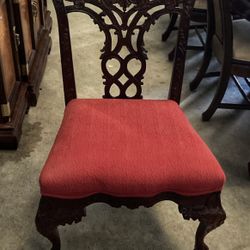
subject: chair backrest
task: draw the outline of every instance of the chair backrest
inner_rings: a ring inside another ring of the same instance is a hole
[[[101,64],[105,88],[103,98],[114,98],[111,93],[110,91],[113,84],[117,85],[120,91],[119,95],[115,98],[128,98],[138,99],[142,98],[142,82],[146,68],[147,52],[144,48],[144,35],[156,21],[160,17],[165,14],[177,12],[180,16],[180,24],[177,42],[175,60],[169,94],[169,98],[179,103],[180,99],[184,71],[188,31],[191,12],[194,4],[194,0],[53,0],[57,15],[58,22],[61,57],[64,87],[65,99],[66,104],[72,99],[76,98],[76,92],[71,45],[68,18],[68,14],[74,12],[80,12],[89,15],[93,20],[105,34],[105,41],[101,56]],[[112,75],[107,68],[107,62],[112,59],[118,60],[120,64],[120,68],[116,74]],[[134,59],[139,60],[141,65],[140,71],[133,75],[128,68],[128,64]],[[134,96],[130,97],[126,94],[127,90],[133,83],[136,88],[136,92]],[[120,55],[121,51],[125,47],[129,53],[125,57]],[[125,75],[128,80],[123,85],[119,79]],[[114,33],[118,39],[112,39],[112,31],[116,31]],[[132,38],[136,35],[136,46],[132,42]],[[112,44],[114,40],[118,40],[116,44]]]
[[[208,0],[208,8],[209,16],[214,27],[213,48],[213,50],[220,61],[225,61],[225,56],[229,61],[231,57],[232,59],[233,41],[233,34],[231,14],[231,1],[229,0]]]

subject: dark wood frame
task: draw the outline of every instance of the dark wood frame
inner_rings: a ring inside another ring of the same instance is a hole
[[[16,82],[12,92],[10,96],[8,98],[5,93],[3,76],[2,71],[2,61],[0,57],[0,105],[9,105],[10,111],[10,115],[16,103],[17,99],[17,93],[19,89],[20,85],[21,71],[20,72],[19,61],[19,55],[17,52],[17,48],[16,39],[14,31],[15,23],[13,16],[13,10],[11,2],[7,1],[3,1],[5,2],[8,16],[9,30],[11,46],[12,50],[13,60],[15,71]],[[0,122],[4,123],[9,121],[10,117],[11,116],[7,116],[3,115],[1,109],[0,110]],[[1,4],[3,3],[2,1]]]
[[[186,50],[190,50],[201,51],[205,50],[205,45],[206,45],[200,33],[200,30],[207,30],[207,10],[195,8],[192,10],[191,21],[197,22],[197,24],[194,24],[189,26],[189,30],[195,30],[196,35],[197,35],[201,45],[188,45]],[[176,25],[178,18],[178,13],[173,13],[171,14],[170,15],[170,21],[168,26],[166,30],[163,34],[162,37],[162,41],[167,41],[172,32],[178,30],[178,28]],[[175,48],[168,54],[169,61],[173,61],[174,60]]]
[[[199,220],[199,224],[195,238],[195,246],[194,250],[207,250],[209,249],[204,242],[205,236],[211,231],[223,224],[226,217],[225,211],[223,209],[221,203],[220,192],[216,193],[212,193],[207,195],[190,197],[183,196],[173,193],[163,193],[153,197],[148,198],[134,197],[133,198],[129,197],[121,198],[103,194],[97,194],[81,199],[68,200],[64,199],[60,199],[42,196],[39,205],[36,217],[36,226],[39,233],[48,239],[49,239],[53,246],[51,250],[60,250],[61,245],[59,233],[57,227],[60,225],[72,224],[73,222],[77,223],[81,221],[82,217],[86,216],[86,207],[95,203],[105,203],[113,207],[118,208],[122,206],[125,206],[130,209],[135,209],[141,206],[147,207],[151,207],[161,201],[168,200],[175,202],[178,206],[180,212],[185,220]]]
[[[115,82],[120,90],[120,94],[114,98],[142,99],[142,91],[141,87],[143,84],[142,80],[146,69],[147,52],[144,48],[144,42],[143,37],[145,33],[156,20],[161,16],[170,12],[179,12],[182,10],[176,7],[177,0],[170,0],[168,5],[160,0],[155,0],[149,3],[138,3],[140,16],[148,15],[147,11],[156,6],[162,5],[166,5],[165,9],[158,11],[147,20],[141,28],[137,43],[137,52],[132,48],[131,39],[134,29],[138,29],[138,25],[134,27],[126,27],[130,29],[125,39],[122,37],[122,33],[119,33],[117,47],[111,52],[111,43],[109,31],[109,26],[104,32],[106,36],[106,41],[102,50],[103,54],[101,55],[103,76],[104,80],[105,90],[104,98],[113,98],[110,92],[111,86]],[[64,7],[60,0],[53,2],[60,7],[57,7],[57,15],[59,22],[59,33],[63,79],[65,99],[66,104],[77,96],[76,92],[74,72],[70,38],[67,14],[73,12],[82,12],[90,15],[91,18],[94,19],[95,23],[101,22],[101,17],[92,13],[88,13],[88,8],[83,10],[87,1],[65,0],[74,3],[74,6]],[[188,33],[189,21],[189,17],[183,14],[180,23],[179,34],[177,44],[178,44],[175,55],[176,59],[173,67],[173,71],[169,93],[169,98],[179,103],[180,101],[185,64],[186,50],[187,42],[184,38]],[[121,63],[121,67],[118,73],[113,77],[109,74],[105,64],[110,58],[116,58]],[[142,66],[138,74],[132,76],[127,67],[128,60],[132,58],[141,61]],[[119,50],[124,43],[129,44],[129,48],[131,55],[124,60],[113,54],[119,52]],[[133,80],[137,90],[136,94],[132,97],[126,96],[126,89],[131,85],[131,79]],[[122,72],[130,79],[123,85],[117,81]],[[122,16],[120,12],[119,13],[122,22],[128,22],[128,16],[126,15]],[[185,0],[187,11],[191,2],[195,0]],[[131,4],[134,1],[125,1],[121,5]],[[90,1],[91,4],[95,4],[100,8],[100,4],[95,1]],[[100,30],[104,29],[103,24],[100,24]],[[104,8],[107,12],[112,13],[112,12]],[[184,2],[180,0],[179,2]]]
[[[50,51],[52,43],[50,36],[52,25],[52,20],[50,16],[50,13],[46,8],[45,13],[45,24],[41,30],[39,34],[39,41],[37,45],[34,49],[32,64],[31,63],[28,77],[20,73],[21,71],[20,67],[17,66],[16,70],[17,74],[17,79],[16,86],[11,96],[11,100],[10,104],[11,108],[11,115],[8,119],[4,120],[0,120],[0,149],[16,149],[21,136],[22,130],[22,125],[25,114],[30,106],[35,106],[37,102],[41,82],[45,68],[48,54]],[[22,43],[21,30],[16,30],[21,34],[13,34],[13,28],[10,32],[12,39],[13,52],[18,51],[18,53],[15,53],[16,60],[21,63],[20,59],[24,56],[20,49],[20,45],[18,50],[16,49],[15,39],[16,39],[15,35],[19,35],[20,41]],[[17,20],[18,16],[16,14],[18,10],[16,9],[15,15],[14,17],[12,12],[13,8],[13,1],[7,1],[9,14],[12,21],[20,25],[20,21]],[[16,8],[19,6],[15,5]]]
[[[199,28],[203,29],[206,28],[207,18],[207,10],[202,9],[194,8],[192,12],[191,18],[191,22],[192,21],[202,24],[192,25],[191,24],[189,30],[194,29],[196,29],[195,30]],[[174,13],[170,15],[170,21],[168,26],[165,32],[163,33],[162,37],[162,41],[167,41],[172,32],[178,30],[178,28],[176,25],[178,17],[178,13]]]
[[[9,1],[6,2],[6,3],[8,15],[9,22],[11,30],[10,29],[11,45],[13,50],[13,54],[15,65],[16,78],[20,81],[21,77],[21,71],[19,63],[18,65],[19,60],[19,56],[20,56],[18,52],[18,43],[16,35],[16,30],[13,30],[14,26],[16,26],[15,20],[14,17],[13,7],[11,2]]]
[[[38,36],[38,40],[39,42],[41,31],[40,29],[37,33],[38,34],[35,34],[34,21],[33,23],[34,16],[34,12],[33,14],[34,9],[38,14],[39,9],[38,11],[37,6],[40,10],[40,21],[42,27],[45,27],[46,25],[46,11],[41,11],[41,10],[45,10],[45,4],[47,7],[47,3],[45,3],[45,0],[33,0],[28,2],[29,6],[29,15],[31,22],[30,24],[31,26],[32,41],[33,49],[36,49],[37,46],[35,37]]]
[[[142,68],[136,76],[130,76],[137,88],[137,92],[133,98],[141,99],[141,89],[143,74],[146,68],[146,53],[144,46],[143,35],[155,21],[162,15],[173,11],[177,11],[176,7],[178,3],[174,0],[132,1],[117,1],[73,0],[69,0],[72,4],[65,7],[63,0],[53,0],[58,18],[60,46],[65,100],[66,105],[71,100],[76,98],[76,92],[68,19],[67,14],[73,12],[81,12],[90,15],[99,26],[106,36],[106,41],[101,56],[104,78],[105,91],[104,98],[116,98],[111,95],[109,91],[110,87],[110,80],[115,80],[106,71],[105,65],[106,59],[114,56],[116,59],[119,52],[119,46],[125,43],[130,49],[131,54],[128,57],[134,56],[142,62]],[[200,224],[197,230],[195,241],[195,250],[206,250],[209,248],[204,244],[204,239],[207,233],[221,225],[225,221],[226,215],[221,205],[220,192],[213,193],[197,196],[184,196],[168,192],[170,193],[161,193],[153,197],[143,198],[145,197],[115,197],[110,195],[99,193],[80,199],[61,199],[53,197],[42,196],[40,202],[36,217],[36,225],[38,232],[51,241],[52,245],[52,250],[59,250],[61,246],[59,233],[57,227],[63,225],[81,221],[81,217],[86,216],[86,207],[91,204],[99,202],[106,203],[114,207],[126,206],[132,210],[141,206],[150,207],[163,200],[170,200],[178,204],[179,210],[185,219],[199,220]],[[179,103],[180,99],[184,70],[190,16],[194,2],[194,0],[183,0],[183,9],[179,9],[181,18],[180,23],[176,55],[169,94],[169,98]],[[114,24],[119,37],[119,31],[121,27],[113,18],[112,12],[117,10],[113,3],[119,4],[125,10],[120,12],[119,11],[123,26],[132,35],[134,29],[139,27],[139,33],[137,43],[137,50],[130,48],[131,36],[126,36],[126,39],[118,40],[113,53],[110,39],[109,38],[109,29],[106,29],[103,19],[99,17],[107,14]],[[106,11],[99,16],[92,10],[85,6],[86,2],[97,6]],[[130,10],[130,15],[134,13],[139,13],[135,16],[136,22],[131,21],[129,26],[127,22],[129,16],[126,10],[133,3],[133,7]],[[164,9],[149,15],[148,11],[152,8],[159,5],[165,5]],[[128,74],[127,63],[128,58],[125,58],[126,65],[121,59],[121,73]],[[137,25],[138,17],[147,15],[148,19],[143,25]],[[119,98],[129,98],[121,85],[117,82],[118,87],[121,87]]]
[[[190,90],[192,91],[196,89],[199,85],[203,77],[209,77],[218,76],[218,74],[217,73],[213,74],[207,74],[206,76],[206,72],[207,70],[212,57],[212,40],[214,32],[214,13],[208,10],[212,9],[211,8],[211,1],[208,0],[208,5],[207,24],[207,35],[205,47],[204,52],[203,61],[199,70],[192,82],[190,84]]]
[[[34,0],[32,1],[28,1],[28,7],[30,23],[30,27],[32,46],[32,53],[30,58],[26,58],[25,45],[24,46],[23,32],[22,28],[21,21],[19,2],[13,2],[16,21],[17,32],[20,37],[19,54],[20,62],[22,69],[22,81],[28,82],[28,91],[29,89],[28,97],[28,101],[30,106],[36,106],[39,94],[40,85],[42,77],[43,76],[47,60],[47,55],[49,54],[52,44],[49,34],[52,26],[52,22],[49,10],[44,13],[42,8],[43,4],[41,3],[45,0]],[[38,5],[41,11],[40,15],[41,21],[41,28],[37,32],[37,34],[35,34],[33,19],[33,9],[37,7]],[[37,68],[41,69],[38,72]],[[35,40],[37,35],[37,41]]]
[[[243,90],[240,83],[235,76],[235,75],[243,77],[250,77],[250,61],[241,61],[233,58],[233,32],[231,14],[231,2],[227,0],[219,0],[220,4],[220,8],[214,8],[213,0],[208,0],[208,36],[203,61],[201,67],[193,81],[190,84],[190,89],[193,90],[197,89],[203,77],[211,77],[218,76],[220,77],[215,95],[211,103],[207,109],[202,115],[203,121],[208,121],[213,115],[218,108],[227,109],[250,109],[250,99],[246,95]],[[228,84],[231,76],[243,97],[248,102],[245,104],[223,103],[222,100],[228,87]],[[221,72],[216,72],[206,73],[212,57],[212,51],[214,53],[223,66]],[[222,27],[220,33],[216,27],[219,21]],[[220,15],[221,19],[218,18]],[[216,14],[213,12],[216,11]]]
[[[18,141],[20,137],[21,131],[21,125],[28,105],[27,102],[27,84],[22,82],[21,72],[21,68],[19,62],[20,56],[18,52],[18,41],[15,27],[16,27],[16,21],[14,15],[13,5],[12,1],[6,1],[6,4],[8,15],[11,43],[16,75],[16,82],[11,95],[7,101],[7,99],[3,100],[10,103],[10,112],[11,110],[10,116],[5,119],[0,119],[0,149],[12,149],[17,147]],[[2,91],[0,99],[3,99],[4,94]]]

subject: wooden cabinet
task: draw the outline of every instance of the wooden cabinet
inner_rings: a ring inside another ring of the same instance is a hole
[[[18,62],[15,56],[15,51],[16,51],[13,33],[11,32],[13,27],[13,23],[10,17],[7,12],[9,6],[7,5],[5,1],[2,1],[0,7],[0,103],[1,107],[0,112],[0,122],[7,122],[11,114],[11,108],[13,107],[12,103],[13,95],[18,84],[16,79],[21,75],[15,71],[15,67],[18,67]]]
[[[26,112],[30,106],[35,106],[37,102],[40,84],[45,68],[48,54],[51,47],[51,41],[50,34],[52,23],[50,13],[47,9],[47,4],[45,0],[0,0],[0,149],[16,149],[21,133],[22,123]]]

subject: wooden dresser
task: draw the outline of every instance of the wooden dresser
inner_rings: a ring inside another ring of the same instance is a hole
[[[35,106],[38,98],[40,83],[45,69],[47,58],[51,48],[51,42],[50,33],[52,26],[52,21],[50,13],[47,9],[47,0],[0,0],[0,149],[16,149],[21,135],[22,124],[25,114],[30,106]]]

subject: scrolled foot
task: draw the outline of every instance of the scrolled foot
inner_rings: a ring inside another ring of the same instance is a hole
[[[49,240],[52,244],[52,250],[60,250],[61,245],[59,233],[57,228],[59,225],[72,224],[73,222],[77,223],[80,222],[83,216],[86,216],[86,210],[84,205],[82,202],[75,200],[67,200],[50,198],[46,197],[42,197],[40,202],[35,221],[38,232]]]
[[[52,220],[38,213],[36,217],[36,223],[37,231],[42,235],[48,239],[52,244],[52,246],[51,250],[60,250],[60,248],[61,246],[59,233],[57,227],[53,222]]]
[[[217,208],[205,210],[204,213],[205,214],[200,215],[199,221],[200,221],[196,234],[196,237],[195,250],[207,250],[209,249],[205,243],[204,244],[204,239],[207,234],[218,227],[223,224],[226,217],[226,215],[222,207],[217,207]]]

